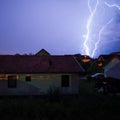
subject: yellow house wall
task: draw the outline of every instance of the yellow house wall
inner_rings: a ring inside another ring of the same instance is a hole
[[[51,87],[55,87],[59,88],[60,92],[64,94],[70,93],[74,94],[78,93],[79,87],[79,79],[80,79],[78,74],[64,74],[60,73],[60,74],[5,74],[6,76],[13,75],[17,75],[18,77],[17,84],[16,88],[8,88],[7,83],[8,85],[7,80],[2,81],[4,82],[3,86],[1,83],[0,88],[0,89],[2,92],[3,95],[5,92],[6,96],[11,90],[11,94],[12,93],[17,95],[18,94],[22,95],[20,94],[34,94],[32,95],[41,94],[45,94],[47,93],[49,88]],[[70,86],[68,87],[61,87],[61,76],[64,75],[69,75],[70,77]],[[31,81],[26,81],[25,78],[27,75],[30,75],[31,77]],[[1,91],[0,93],[1,95]]]

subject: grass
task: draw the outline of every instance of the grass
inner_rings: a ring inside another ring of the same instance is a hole
[[[10,119],[15,120],[15,119],[20,120],[66,120],[102,120],[120,120],[120,114],[119,116],[120,110],[120,97],[114,96],[107,96],[99,94],[97,94],[94,90],[94,82],[92,81],[81,81],[80,84],[80,92],[78,96],[59,96],[59,98],[58,99],[54,99],[52,100],[48,97],[4,97],[0,98],[0,117],[2,120],[6,119]]]

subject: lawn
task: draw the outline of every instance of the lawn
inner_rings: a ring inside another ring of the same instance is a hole
[[[94,90],[94,82],[92,81],[81,81],[80,84],[80,92],[78,96],[61,96],[53,97],[53,98],[45,96],[41,97],[35,97],[31,96],[27,97],[1,97],[0,100],[0,117],[2,120],[7,119],[16,120],[120,120],[120,97],[114,96],[107,96],[99,94],[97,94]]]

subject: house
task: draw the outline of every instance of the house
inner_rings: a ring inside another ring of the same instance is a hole
[[[96,82],[95,84],[96,88],[97,91],[102,93],[109,94],[109,93],[111,94],[115,94],[120,93],[120,56],[115,54],[113,56],[113,54],[109,56],[109,60],[108,57],[105,59],[105,63],[103,67],[104,71],[104,75],[101,75],[97,77]]]
[[[108,64],[104,66],[104,76],[106,77],[110,77],[118,79],[120,79],[120,57],[115,57],[111,59]]]
[[[80,65],[72,55],[59,56],[49,55],[17,55],[19,56],[11,55],[0,55],[0,95],[40,95],[47,94],[48,90],[53,87],[54,87],[58,88],[61,94],[77,94],[79,90],[79,81],[81,76],[83,76],[84,72],[85,72],[81,65]]]
[[[86,55],[76,54],[74,56],[78,62],[82,65],[86,72],[86,74],[89,74],[90,72],[90,70],[94,63],[94,59],[93,59]]]
[[[79,62],[88,63],[86,62],[91,62],[92,60],[89,56],[85,55],[77,54],[74,55],[75,57],[78,61]]]
[[[112,56],[110,55],[100,55],[97,60],[97,63],[98,67],[102,67],[110,60]]]
[[[48,55],[49,56],[51,54],[44,49],[41,49],[40,51],[35,54],[39,56],[40,55]]]
[[[120,57],[120,52],[114,52],[112,53],[111,53],[107,55],[100,55],[98,58],[97,62],[99,67],[101,67],[105,65],[112,59],[116,57]]]
[[[91,62],[91,58],[90,57],[86,55],[82,55],[82,62],[86,63],[87,62]]]
[[[120,56],[120,52],[112,52],[111,55],[116,56]]]

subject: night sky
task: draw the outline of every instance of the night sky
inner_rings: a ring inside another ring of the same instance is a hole
[[[87,54],[86,49],[84,44],[86,37],[88,31],[86,27],[88,22],[88,20],[91,14],[88,5],[88,1],[92,11],[94,10],[97,0],[4,0],[0,0],[0,54],[14,54],[18,53],[23,54],[27,53],[27,54],[31,53],[33,54],[37,53],[40,49],[44,48],[50,53],[54,55],[72,54],[76,54],[78,53],[83,54]],[[105,1],[110,4],[116,4],[120,6],[120,0],[100,0],[96,10],[91,22],[89,29],[90,33],[89,34],[89,38],[86,44],[89,51],[89,55],[93,57],[97,57],[101,54],[108,54],[116,51],[120,51],[120,10],[116,7],[110,7],[105,4]],[[95,51],[95,44],[100,38],[100,40],[97,44],[97,48]],[[94,49],[95,53],[93,54]],[[101,28],[102,30],[100,34]]]

